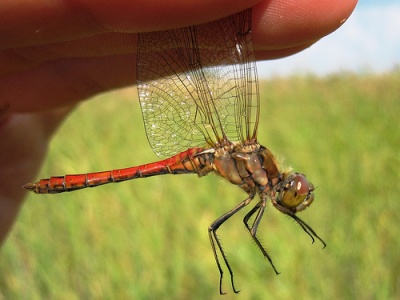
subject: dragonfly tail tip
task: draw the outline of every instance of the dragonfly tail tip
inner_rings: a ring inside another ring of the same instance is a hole
[[[28,183],[24,185],[23,184],[23,188],[30,191],[37,193],[37,191],[36,184],[34,183]]]

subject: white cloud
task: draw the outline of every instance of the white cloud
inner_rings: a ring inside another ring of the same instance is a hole
[[[360,72],[364,70],[377,72],[381,72],[392,69],[396,64],[400,64],[400,5],[391,5],[389,6],[372,6],[357,8],[346,23],[334,33],[326,37],[308,49],[300,53],[293,56],[278,60],[259,63],[258,69],[260,77],[266,77],[274,75],[280,75],[282,76],[291,74],[312,73],[321,75],[344,70]]]

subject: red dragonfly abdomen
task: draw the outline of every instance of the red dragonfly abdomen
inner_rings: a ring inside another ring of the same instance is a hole
[[[28,183],[23,187],[27,189],[39,194],[49,194],[66,192],[81,189],[88,187],[94,187],[105,184],[115,182],[119,182],[139,178],[143,178],[157,175],[170,174],[179,174],[196,173],[201,177],[212,170],[211,162],[207,153],[199,154],[205,149],[199,148],[191,148],[186,151],[180,153],[164,160],[143,165],[120,169],[82,174],[60,176],[56,176],[41,180],[35,183]]]

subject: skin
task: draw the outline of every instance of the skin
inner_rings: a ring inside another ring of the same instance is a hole
[[[139,0],[95,1],[87,0],[45,1],[12,0],[2,2],[0,9],[0,164],[0,243],[6,238],[18,214],[26,194],[21,185],[34,180],[45,158],[48,144],[58,127],[77,103],[101,92],[135,84],[136,40],[138,32],[161,30],[199,24],[218,19],[253,6],[253,40],[257,60],[281,58],[301,51],[335,30],[349,17],[356,4],[356,0],[333,1],[329,0],[205,0],[198,1],[178,0]]]

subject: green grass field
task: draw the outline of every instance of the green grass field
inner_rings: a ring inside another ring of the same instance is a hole
[[[258,250],[243,226],[242,219],[247,210],[236,215],[222,227],[219,233],[235,273],[236,286],[242,291],[237,297],[231,290],[228,274],[224,279],[224,288],[229,294],[221,297],[218,292],[219,275],[208,240],[207,227],[215,219],[247,196],[240,189],[212,175],[200,179],[195,175],[161,176],[57,195],[29,195],[13,231],[0,250],[0,299],[305,299],[400,299],[400,177],[399,172],[400,150],[400,72],[384,75],[366,75],[338,74],[323,78],[309,76],[275,79],[261,83],[262,102],[259,141],[280,157],[285,157],[285,165],[305,174],[317,186],[315,203],[299,215],[328,243],[325,250],[317,240],[314,244],[299,226],[269,205],[259,229],[258,234],[281,274],[277,276]],[[125,167],[158,160],[147,143],[135,89],[128,89],[100,96],[80,106],[62,127],[52,142],[46,163],[37,179],[50,176]]]

